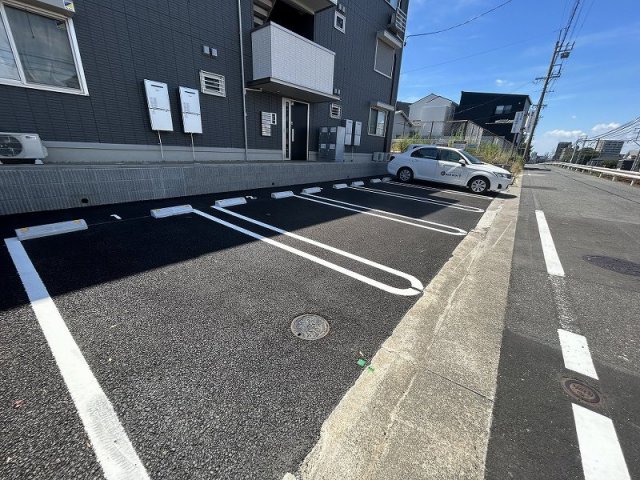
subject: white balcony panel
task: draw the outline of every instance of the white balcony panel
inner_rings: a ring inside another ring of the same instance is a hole
[[[249,83],[253,86],[259,86],[266,90],[287,95],[293,94],[295,98],[312,101],[325,101],[338,98],[333,95],[333,88],[335,53],[317,44],[274,23],[271,23],[252,32],[253,81]]]

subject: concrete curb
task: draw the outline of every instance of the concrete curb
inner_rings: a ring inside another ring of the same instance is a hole
[[[520,188],[516,186],[510,192],[518,198],[494,200],[477,226],[457,247],[452,257],[425,290],[425,294],[405,316],[371,361],[374,371],[365,370],[322,426],[319,441],[301,465],[296,477],[303,480],[336,479],[376,480],[442,478],[482,478],[491,422],[518,210]]]

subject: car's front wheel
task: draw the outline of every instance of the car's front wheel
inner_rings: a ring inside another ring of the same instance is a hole
[[[483,177],[474,177],[469,181],[468,186],[472,192],[479,194],[485,194],[489,189],[489,183],[487,179]]]
[[[413,174],[412,170],[406,167],[404,167],[398,170],[397,176],[400,181],[404,183],[409,182],[413,179]]]

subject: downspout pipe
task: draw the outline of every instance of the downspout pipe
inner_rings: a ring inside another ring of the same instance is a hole
[[[241,0],[237,0],[239,35],[240,59],[241,74],[242,94],[243,118],[243,128],[244,150],[244,155],[245,161],[248,161],[248,145],[247,122],[246,92],[245,75],[243,36],[243,26],[242,17]]]

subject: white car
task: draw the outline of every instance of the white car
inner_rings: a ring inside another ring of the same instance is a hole
[[[429,145],[411,145],[404,153],[391,155],[388,165],[388,172],[396,177],[402,182],[409,182],[414,179],[430,181],[468,187],[473,193],[484,193],[488,191],[505,191],[513,182],[513,177],[510,172],[502,168],[485,163],[472,155],[462,150],[452,148]]]

